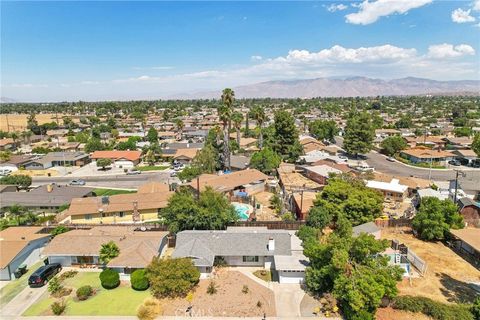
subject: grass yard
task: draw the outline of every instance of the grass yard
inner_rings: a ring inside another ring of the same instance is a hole
[[[93,190],[93,192],[98,196],[110,196],[114,195],[123,194],[136,193],[136,191],[129,190],[125,190],[109,189],[98,188]]]
[[[149,290],[143,291],[135,291],[127,284],[123,284],[119,287],[112,290],[107,290],[102,288],[100,282],[98,272],[80,272],[74,277],[66,280],[62,283],[67,287],[74,288],[70,296],[64,298],[67,305],[64,315],[69,316],[83,316],[132,315],[136,315],[137,308],[146,298],[151,296]],[[28,316],[51,315],[50,305],[57,299],[50,297],[47,291],[38,301],[25,311],[24,316]],[[75,297],[76,289],[84,285],[90,285],[97,290],[96,294],[85,301],[77,301]]]
[[[262,280],[267,282],[271,282],[272,280],[272,274],[270,270],[258,270],[252,273],[254,274],[254,275]]]
[[[157,171],[164,170],[169,168],[169,166],[140,166],[136,168],[140,171]]]
[[[38,269],[44,263],[40,261],[29,268],[26,274],[25,274],[19,279],[15,279],[11,281],[6,285],[0,289],[0,309],[4,306],[9,302],[24,289],[28,286],[28,279],[32,273]]]

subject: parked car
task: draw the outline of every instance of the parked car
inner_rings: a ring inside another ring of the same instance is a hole
[[[10,169],[0,169],[0,176],[7,176],[11,174],[12,172],[12,170]]]
[[[32,287],[41,287],[44,285],[52,278],[62,270],[62,267],[60,263],[53,263],[46,265],[42,266],[38,269],[29,277],[28,282],[29,286]]]
[[[141,171],[137,169],[131,169],[127,171],[126,174],[129,175],[134,175],[141,174]]]
[[[391,162],[395,162],[395,159],[392,157],[387,157],[386,159]]]
[[[456,160],[452,160],[448,161],[449,164],[455,166],[459,166],[461,165],[460,161]]]
[[[71,183],[68,184],[73,185],[78,185],[82,186],[86,184],[85,180],[79,179],[75,179],[69,182]]]
[[[171,172],[170,175],[170,177],[176,177],[177,176],[177,172],[173,171],[175,172]]]

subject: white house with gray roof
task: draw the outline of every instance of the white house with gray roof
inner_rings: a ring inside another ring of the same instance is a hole
[[[278,271],[279,283],[299,283],[304,281],[305,269],[308,263],[307,259],[303,254],[301,243],[294,233],[287,230],[270,230],[265,227],[230,227],[225,230],[190,230],[178,232],[176,242],[176,247],[172,256],[177,258],[186,257],[190,258],[201,273],[201,278],[208,278],[216,262],[223,260],[228,266],[239,266],[258,267]]]

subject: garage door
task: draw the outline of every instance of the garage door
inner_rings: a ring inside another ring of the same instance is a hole
[[[305,273],[304,271],[279,271],[279,282],[282,283],[301,283],[304,281]]]
[[[116,161],[115,162],[115,166],[118,167],[122,166],[122,168],[133,168],[134,166],[133,162],[132,161],[122,160],[118,160]]]

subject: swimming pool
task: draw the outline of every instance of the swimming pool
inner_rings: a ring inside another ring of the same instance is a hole
[[[246,204],[239,203],[237,202],[232,203],[232,204],[234,207],[237,214],[237,215],[241,221],[245,221],[248,220],[249,216],[249,211],[251,211],[253,210],[250,205]]]

